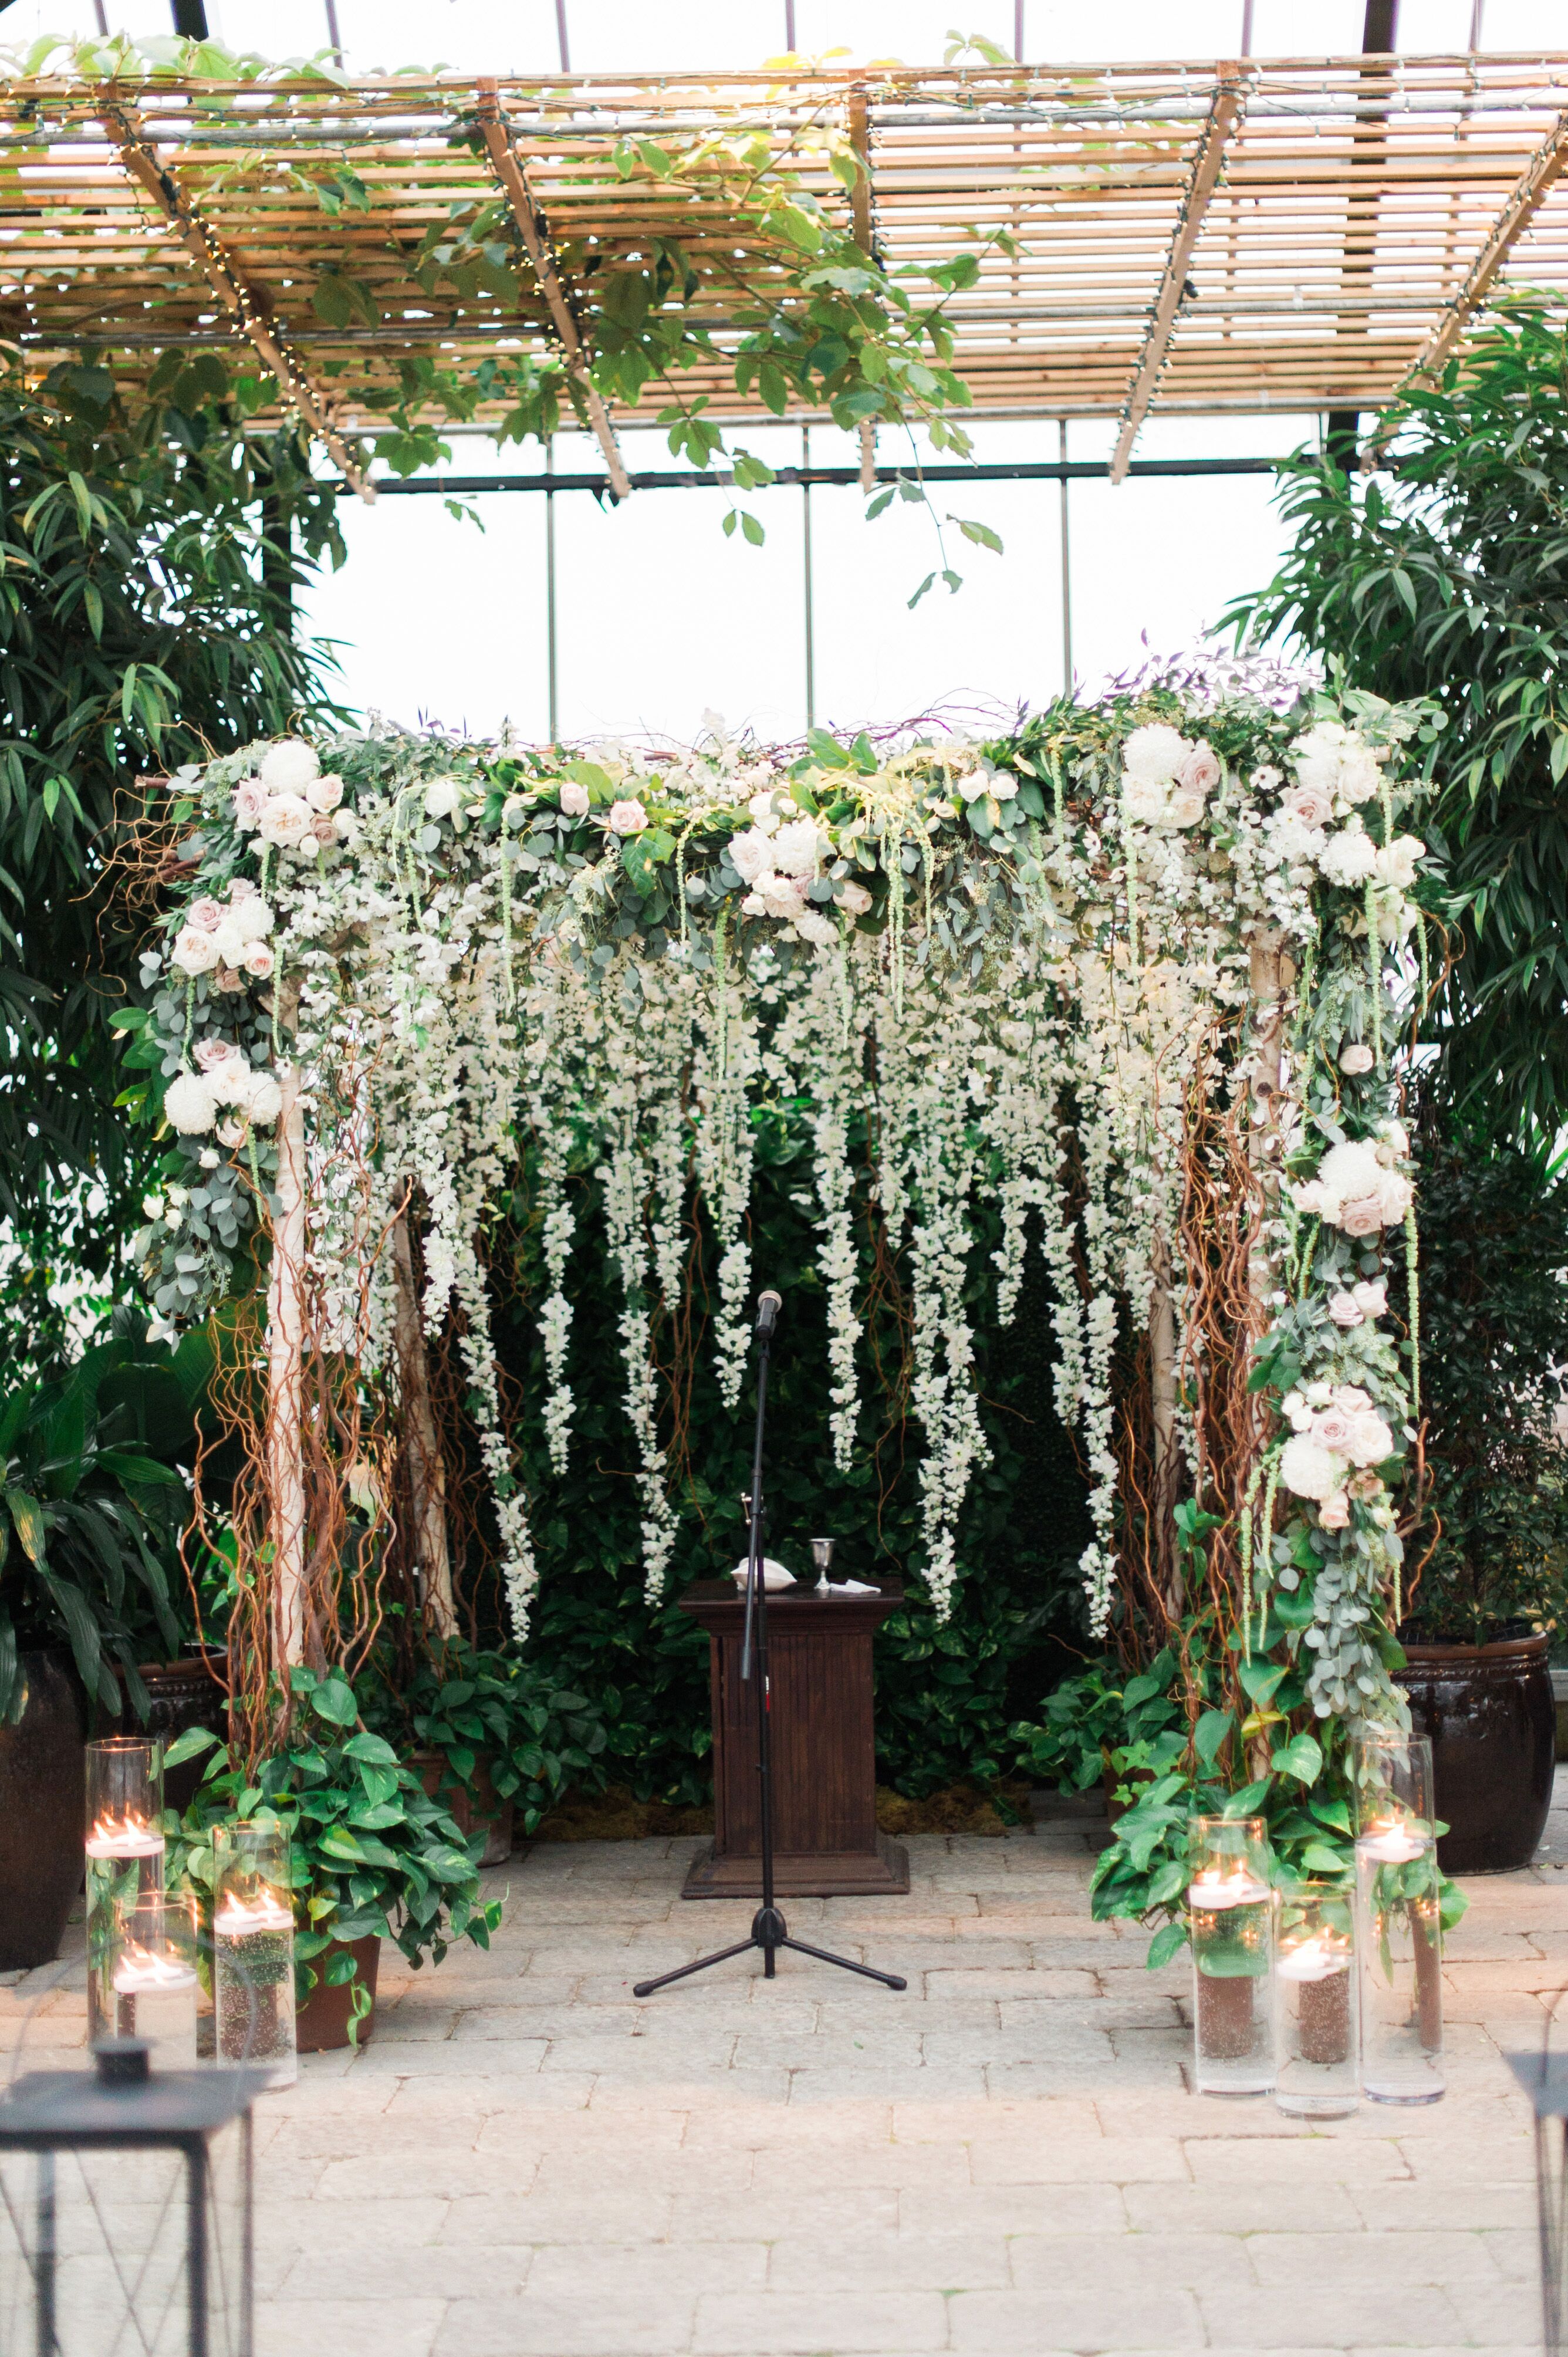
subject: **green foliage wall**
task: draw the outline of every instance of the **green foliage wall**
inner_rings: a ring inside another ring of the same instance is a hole
[[[1303,454],[1289,465],[1283,502],[1296,541],[1276,579],[1234,609],[1254,639],[1292,630],[1359,685],[1392,701],[1433,697],[1449,723],[1434,764],[1444,791],[1422,824],[1448,857],[1442,912],[1455,923],[1457,963],[1435,1008],[1433,1038],[1443,1047],[1442,1090],[1495,1135],[1551,1135],[1568,1114],[1568,329],[1525,307],[1478,339],[1465,361],[1451,362],[1439,387],[1412,386],[1383,422],[1398,472],[1359,476]]]
[[[573,1270],[572,1369],[578,1405],[568,1475],[553,1476],[532,1404],[544,1396],[542,1362],[526,1306],[542,1278],[526,1171],[491,1258],[496,1277],[510,1264],[511,1300],[497,1316],[497,1346],[517,1392],[542,1577],[527,1652],[546,1674],[592,1695],[609,1722],[606,1772],[646,1798],[700,1799],[710,1787],[707,1641],[677,1605],[688,1582],[726,1573],[746,1550],[741,1495],[749,1483],[755,1396],[749,1386],[734,1415],[722,1407],[695,1329],[689,1413],[692,1466],[679,1491],[681,1537],[663,1599],[652,1605],[642,1596],[634,1450],[621,1409],[617,1292],[604,1266],[593,1177],[585,1167]],[[939,1628],[912,1581],[910,1601],[877,1638],[879,1776],[917,1797],[957,1781],[1000,1778],[1015,1765],[1006,1729],[1024,1711],[1033,1715],[1067,1661],[1079,1622],[1078,1558],[1090,1535],[1085,1483],[1050,1399],[1048,1293],[1034,1261],[1013,1329],[998,1329],[989,1308],[977,1318],[979,1381],[993,1462],[977,1477],[961,1529],[959,1585],[950,1622]],[[752,1244],[757,1285],[776,1284],[786,1298],[768,1396],[769,1551],[810,1579],[809,1537],[836,1535],[835,1576],[901,1577],[919,1532],[914,1443],[900,1416],[901,1340],[896,1273],[878,1265],[866,1203],[862,1281],[876,1303],[863,1348],[867,1461],[848,1477],[835,1472],[828,1430],[825,1316],[811,1213],[795,1166],[805,1167],[805,1133],[786,1106],[760,1122]],[[989,1306],[994,1297],[984,1237],[972,1253],[972,1292]]]

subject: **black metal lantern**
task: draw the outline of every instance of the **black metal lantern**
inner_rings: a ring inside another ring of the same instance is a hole
[[[1568,2357],[1568,2054],[1540,2053],[1508,2057],[1511,2069],[1534,2106],[1537,2186],[1543,2310],[1543,2341],[1547,2357]]]
[[[93,2072],[29,2073],[0,2103],[0,2350],[31,2357],[102,2357],[109,2350],[135,2351],[139,2357],[252,2357],[253,2271],[251,2103],[263,2083],[253,2072],[208,2069],[149,2074],[145,2044],[117,2040],[97,2049]]]

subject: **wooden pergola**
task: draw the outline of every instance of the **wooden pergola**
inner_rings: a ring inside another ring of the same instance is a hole
[[[470,380],[484,361],[553,350],[581,380],[605,288],[663,241],[675,241],[699,281],[687,310],[712,331],[715,356],[680,376],[721,420],[767,414],[736,393],[729,363],[736,289],[778,264],[723,207],[682,178],[625,166],[628,142],[682,144],[705,135],[761,136],[892,270],[981,253],[978,279],[946,306],[977,412],[1004,416],[1120,416],[1119,473],[1144,414],[1378,409],[1415,372],[1438,369],[1500,282],[1568,297],[1568,52],[972,70],[480,81],[409,76],[367,81],[13,81],[4,86],[0,203],[0,329],[39,371],[87,343],[133,382],[168,347],[229,349],[244,340],[356,485],[346,436],[380,423],[396,394],[398,363],[423,355]],[[414,259],[427,231],[492,199],[505,199],[528,264],[463,292],[420,283]],[[869,166],[869,187],[850,195],[829,171],[824,130],[844,134]],[[360,288],[354,317],[327,318],[317,297],[324,278]],[[621,464],[611,418],[593,393],[588,405],[614,479]],[[1018,242],[1012,255],[986,242],[1002,227]],[[642,401],[649,414],[670,396],[652,384]]]

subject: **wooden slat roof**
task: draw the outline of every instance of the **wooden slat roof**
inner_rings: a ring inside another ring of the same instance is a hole
[[[725,419],[762,413],[736,393],[724,352],[737,273],[766,274],[772,256],[746,247],[725,205],[684,184],[616,169],[618,142],[756,132],[849,222],[849,202],[814,135],[846,125],[852,91],[865,91],[876,245],[889,266],[940,261],[1005,226],[1025,251],[986,255],[976,285],[949,301],[960,368],[982,413],[1114,416],[1127,408],[1218,91],[1234,82],[1240,98],[1193,247],[1154,398],[1155,413],[1380,406],[1438,334],[1499,226],[1523,221],[1495,283],[1568,297],[1568,180],[1554,182],[1554,159],[1568,153],[1568,54],[1257,61],[746,76],[500,79],[498,99],[592,348],[597,297],[617,267],[647,258],[651,239],[676,238],[702,281],[695,306],[722,351],[680,379]],[[399,360],[420,353],[468,376],[481,361],[553,349],[553,326],[530,278],[510,292],[426,293],[410,263],[427,229],[498,193],[482,145],[469,145],[482,95],[473,79],[448,76],[349,82],[9,82],[0,92],[0,329],[42,367],[90,339],[133,377],[166,346],[232,348],[241,330],[104,126],[124,107],[346,433],[383,415]],[[376,324],[326,325],[312,302],[319,274],[336,271],[372,289]],[[369,190],[368,207],[329,213],[296,178],[329,180],[346,164]],[[1549,187],[1533,211],[1519,196],[1545,156]],[[669,399],[656,384],[642,398],[650,412]]]

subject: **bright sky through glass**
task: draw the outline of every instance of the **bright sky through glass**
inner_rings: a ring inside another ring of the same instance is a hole
[[[806,723],[802,494],[780,488],[751,500],[768,537],[760,550],[720,530],[732,495],[717,489],[637,494],[618,512],[580,493],[555,499],[559,723],[564,737],[623,731],[690,736],[710,708],[766,736],[794,736]],[[855,490],[813,491],[815,718],[846,726],[889,722],[933,708],[1043,702],[1063,681],[1059,490],[1049,483],[939,486],[937,508],[992,524],[1006,544],[1003,557],[949,538],[961,592],[934,591],[910,614],[908,595],[940,559],[929,519],[899,505],[868,526]],[[507,718],[532,737],[548,730],[544,500],[499,494],[476,500],[485,528],[452,520],[435,497],[344,502],[349,564],[318,587],[306,621],[338,645],[344,697],[355,706],[489,731]],[[1072,668],[1088,686],[1141,659],[1193,643],[1235,594],[1269,577],[1283,541],[1266,476],[1074,484],[1070,493]],[[337,0],[349,70],[444,64],[456,70],[546,71],[560,67],[555,0]],[[785,0],[566,0],[571,66],[583,72],[756,67],[786,48]],[[1241,0],[1025,0],[1024,53],[1034,61],[1231,57],[1240,48]],[[1014,0],[794,0],[797,48],[936,64],[954,24],[1013,49]],[[1315,417],[1152,418],[1137,443],[1141,457],[1279,454],[1318,433]],[[1253,0],[1251,50],[1259,56],[1348,53],[1359,48],[1365,0]],[[328,43],[325,0],[207,0],[213,32],[231,44],[277,57],[314,52]],[[1492,51],[1568,47],[1568,0],[1484,0],[1480,44]],[[1401,49],[1451,53],[1470,44],[1476,0],[1402,0]],[[93,0],[15,0],[0,22],[0,40],[98,28]],[[976,429],[977,455],[991,461],[1057,457],[1056,424],[994,424]],[[542,456],[467,436],[453,445],[457,471],[537,472]],[[777,465],[800,462],[800,428],[748,428],[743,438]],[[1110,421],[1070,427],[1072,457],[1106,457],[1115,433]],[[166,33],[167,6],[109,5],[110,24]],[[631,468],[671,466],[660,434],[624,432]],[[598,468],[594,445],[561,436],[559,468]],[[852,462],[844,436],[813,428],[813,461]]]

